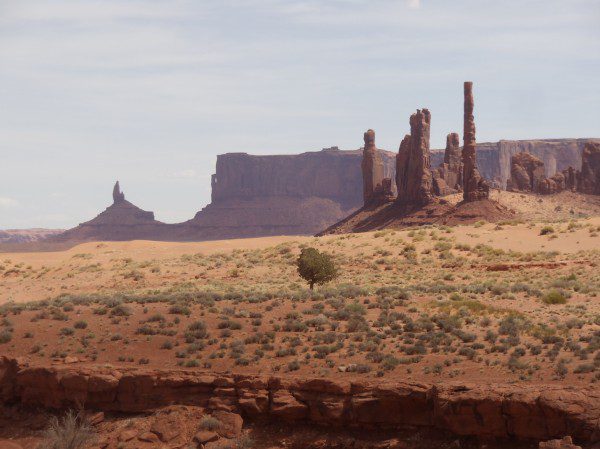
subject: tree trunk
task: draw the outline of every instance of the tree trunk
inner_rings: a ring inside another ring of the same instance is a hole
[[[310,282],[310,290],[313,290],[314,288],[314,282]]]

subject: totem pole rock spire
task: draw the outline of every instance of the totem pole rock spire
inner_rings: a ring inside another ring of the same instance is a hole
[[[364,204],[368,203],[373,199],[374,194],[378,187],[381,189],[384,176],[384,168],[381,156],[375,144],[375,134],[374,130],[370,129],[364,133],[364,146],[362,163],[361,165],[363,177],[363,192]]]
[[[405,136],[401,143],[396,159],[396,181],[398,193],[397,202],[421,205],[428,204],[432,199],[432,175],[430,169],[430,131],[431,115],[428,109],[422,109],[411,115],[410,120],[411,134]]]
[[[116,181],[116,182],[113,189],[113,200],[114,204],[122,202],[126,199],[125,198],[123,191],[122,193],[120,189],[119,181]]]
[[[489,198],[489,186],[480,174],[477,167],[476,154],[476,131],[473,114],[474,102],[472,88],[473,82],[464,82],[464,122],[463,139],[464,141],[462,154],[463,164],[463,197],[465,202],[475,201]]]

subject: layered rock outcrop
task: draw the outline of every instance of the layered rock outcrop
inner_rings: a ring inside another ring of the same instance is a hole
[[[528,153],[519,153],[511,157],[511,177],[507,183],[507,190],[551,194],[567,190],[571,190],[586,194],[600,195],[600,144],[592,143],[587,143],[582,153],[582,171],[576,171],[572,166],[549,177],[545,177],[545,163],[538,158]]]
[[[473,112],[474,108],[474,101],[472,89],[472,82],[464,82],[464,121],[462,158],[463,162],[463,197],[464,201],[468,202],[481,200],[489,198],[489,185],[480,174],[477,166],[476,147],[476,131]]]
[[[540,191],[540,185],[545,178],[545,169],[543,161],[528,153],[519,153],[511,157],[511,177],[508,181],[507,185],[507,189],[512,191],[535,192]]]
[[[446,147],[444,151],[444,159],[437,169],[432,170],[433,182],[433,190],[436,195],[442,196],[462,191],[463,173],[462,152],[458,133],[449,133],[446,139]]]
[[[8,244],[10,245],[15,244],[34,243],[62,233],[64,232],[64,230],[56,229],[50,229],[34,228],[32,229],[14,229],[0,230],[0,244]]]
[[[82,406],[88,409],[121,412],[143,412],[174,404],[205,407],[209,409],[242,413],[245,417],[310,422],[320,425],[345,427],[434,428],[458,434],[488,438],[509,438],[547,440],[570,435],[582,442],[600,442],[600,391],[596,388],[573,388],[566,386],[524,384],[520,385],[497,384],[479,385],[462,383],[432,384],[404,382],[373,382],[316,378],[312,379],[205,373],[194,370],[170,371],[146,371],[141,369],[92,366],[87,368],[31,367],[19,364],[16,360],[0,357],[0,398],[1,402],[56,408]]]
[[[411,115],[410,120],[411,133],[405,136],[401,143],[396,159],[396,183],[398,195],[397,202],[403,204],[426,205],[433,199],[433,181],[430,169],[430,133],[431,115],[428,109],[422,109]]]
[[[511,174],[511,157],[517,153],[526,152],[535,156],[545,163],[545,176],[550,177],[571,167],[578,169],[582,166],[582,152],[587,143],[600,142],[600,139],[541,139],[539,140],[502,140],[498,142],[491,142],[477,143],[476,149],[478,169],[481,175],[493,186],[504,189]],[[444,157],[444,150],[433,150],[431,154],[431,161],[432,167],[436,167],[443,163]]]
[[[582,166],[581,170],[577,175],[577,190],[582,193],[600,195],[600,143],[594,143],[590,142],[586,144],[582,153]]]
[[[363,156],[361,164],[362,177],[363,181],[363,198],[364,204],[368,204],[375,199],[376,192],[382,195],[383,191],[384,167],[381,155],[375,144],[375,134],[374,130],[370,129],[364,133],[364,143]]]

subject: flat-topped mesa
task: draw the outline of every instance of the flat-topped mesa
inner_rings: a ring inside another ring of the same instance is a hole
[[[384,169],[383,161],[380,153],[375,144],[375,134],[374,130],[370,129],[364,133],[364,143],[363,156],[361,165],[363,178],[363,198],[365,206],[375,200],[376,192],[383,191]]]
[[[120,188],[119,181],[116,181],[116,182],[113,189],[113,201],[115,204],[118,203],[125,201],[125,197],[123,192],[121,192]]]
[[[462,154],[463,166],[463,197],[465,202],[476,201],[489,198],[489,186],[479,172],[477,167],[476,152],[476,131],[473,112],[474,106],[474,102],[472,88],[472,82],[464,82],[464,118],[463,141],[464,141]]]
[[[600,195],[600,143],[590,142],[586,143],[582,153],[582,166],[581,171],[577,175],[577,190],[582,193],[589,194]]]
[[[411,134],[405,136],[401,143],[396,159],[396,182],[398,194],[397,202],[403,204],[412,204],[422,206],[431,202],[433,198],[433,181],[430,169],[430,132],[431,114],[426,108],[411,115],[410,120]]]
[[[446,146],[444,153],[444,160],[437,169],[432,170],[433,182],[433,188],[435,195],[442,196],[457,192],[462,191],[463,174],[462,151],[460,144],[460,139],[458,133],[451,133],[447,135]]]

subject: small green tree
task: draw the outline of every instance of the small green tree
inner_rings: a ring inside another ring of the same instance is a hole
[[[328,254],[322,253],[314,248],[303,248],[297,260],[297,267],[299,275],[308,282],[311,290],[314,288],[314,284],[324,284],[334,279],[339,274],[332,259]]]

